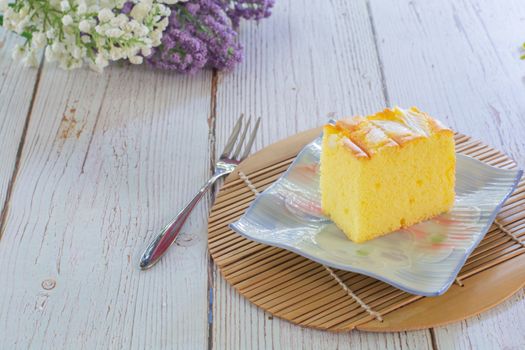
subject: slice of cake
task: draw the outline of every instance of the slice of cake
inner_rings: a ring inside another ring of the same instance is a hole
[[[320,183],[322,195],[322,209],[353,242],[363,242],[371,239],[430,218],[451,209],[454,203],[455,165],[455,145],[452,131],[433,118],[414,107],[404,110],[396,107],[367,117],[358,116],[337,121],[335,125],[325,125],[324,130],[322,150]]]

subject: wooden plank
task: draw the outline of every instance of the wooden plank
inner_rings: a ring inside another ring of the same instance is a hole
[[[0,27],[0,145],[2,164],[0,168],[0,218],[1,222],[7,213],[8,208],[4,206],[10,193],[13,174],[16,167],[21,141],[24,138],[26,123],[37,84],[39,69],[24,69],[24,67],[11,59],[11,54],[13,49],[16,44],[22,44],[24,40]],[[0,230],[0,238],[2,233]]]
[[[67,72],[45,64],[29,125],[16,182],[14,186],[4,236],[0,242],[0,286],[0,348],[153,348],[205,348],[207,344],[208,294],[206,236],[202,220],[207,214],[207,202],[197,208],[177,246],[152,270],[143,273],[138,267],[138,259],[146,244],[194,193],[209,174],[208,129],[207,119],[210,113],[211,73],[186,77],[133,67],[111,67],[102,76],[85,69]]]
[[[525,129],[525,91],[523,87],[524,62],[519,60],[518,46],[525,40],[516,28],[523,27],[525,8],[522,1],[516,0],[497,3],[487,0],[451,1],[430,2],[421,0],[401,1],[371,0],[372,15],[376,30],[390,103],[406,106],[416,105],[442,119],[457,130],[499,148],[516,159],[520,167],[525,167],[525,145],[522,134]],[[525,343],[524,333],[525,313],[524,291],[521,291],[503,304],[478,316],[459,323],[434,329],[435,341],[438,349],[497,348],[521,348]]]
[[[494,308],[465,321],[434,329],[436,343],[439,349],[480,349],[484,348],[489,349],[503,349],[522,348],[525,344],[524,325],[523,327],[525,304],[525,292],[522,290],[508,300]]]
[[[241,38],[246,54],[244,62],[232,74],[220,74],[218,79],[216,120],[217,154],[221,151],[234,122],[240,113],[262,117],[262,122],[256,145],[257,149],[306,129],[323,124],[329,116],[369,112],[382,108],[385,104],[377,56],[365,1],[344,1],[318,2],[291,0],[279,0],[276,4],[272,17],[257,24],[242,24],[241,29]],[[214,282],[212,347],[217,349],[278,348],[287,349],[360,348],[431,348],[430,332],[426,331],[407,333],[378,334],[358,332],[336,334],[299,327],[269,315],[243,298],[220,276],[220,272],[214,267]]]
[[[521,167],[525,167],[525,146],[521,131],[525,130],[525,90],[523,86],[524,63],[519,58],[519,46],[524,40],[515,29],[523,26],[524,6],[521,0],[506,1],[504,6],[489,0],[474,0],[429,2],[421,0],[407,1],[371,0],[371,6],[390,103],[394,105],[408,106],[415,105],[441,119],[461,133],[469,135],[501,150],[513,157]]]
[[[329,116],[340,116],[375,110],[384,106],[380,75],[366,7],[364,1],[350,2],[340,1],[312,3],[307,1],[284,1],[277,1],[272,17],[257,24],[244,23],[241,27],[241,41],[245,49],[245,60],[232,74],[219,74],[217,105],[217,138],[219,152],[224,144],[234,122],[241,113],[262,117],[262,128],[256,143],[257,148],[324,123]]]

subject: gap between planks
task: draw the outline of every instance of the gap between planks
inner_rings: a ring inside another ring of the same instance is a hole
[[[218,76],[218,71],[214,68],[212,72],[210,95],[210,114],[208,118],[208,137],[210,160],[209,158],[210,166],[210,175],[213,174],[216,160],[216,136],[217,102]],[[207,292],[208,299],[207,301],[208,313],[207,326],[208,324],[207,345],[208,350],[213,350],[213,306],[214,282],[214,263],[208,251],[207,257],[208,261],[207,277]],[[209,198],[210,204],[214,204],[215,194],[217,188],[215,183],[211,188]]]
[[[25,142],[29,124],[33,110],[34,104],[38,90],[43,69],[44,61],[45,61],[43,55],[41,55],[40,62],[34,84],[31,99],[28,108],[16,155],[15,162],[11,176],[8,183],[6,195],[0,214],[0,240],[2,239],[7,220],[7,216],[9,211],[12,192],[19,172],[20,162],[23,149]]]

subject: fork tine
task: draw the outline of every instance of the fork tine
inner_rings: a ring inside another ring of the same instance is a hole
[[[241,151],[247,132],[251,122],[251,116],[247,121],[239,139],[235,150],[231,158],[233,159],[237,159]]]
[[[240,159],[241,160],[245,159],[249,154],[254,142],[260,123],[261,119],[262,118],[258,117],[256,122],[249,139],[246,145],[245,150],[243,154]]]
[[[228,157],[233,149],[242,125],[242,121],[245,114],[241,114],[234,127],[229,137],[225,147],[222,153],[221,157]]]

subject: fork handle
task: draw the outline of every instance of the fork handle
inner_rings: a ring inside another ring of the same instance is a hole
[[[206,182],[195,196],[177,216],[163,228],[157,236],[148,246],[144,252],[140,260],[140,268],[144,270],[149,268],[156,264],[174,242],[178,236],[184,224],[194,208],[214,183],[218,179],[222,176],[226,175],[226,173],[216,173]]]

